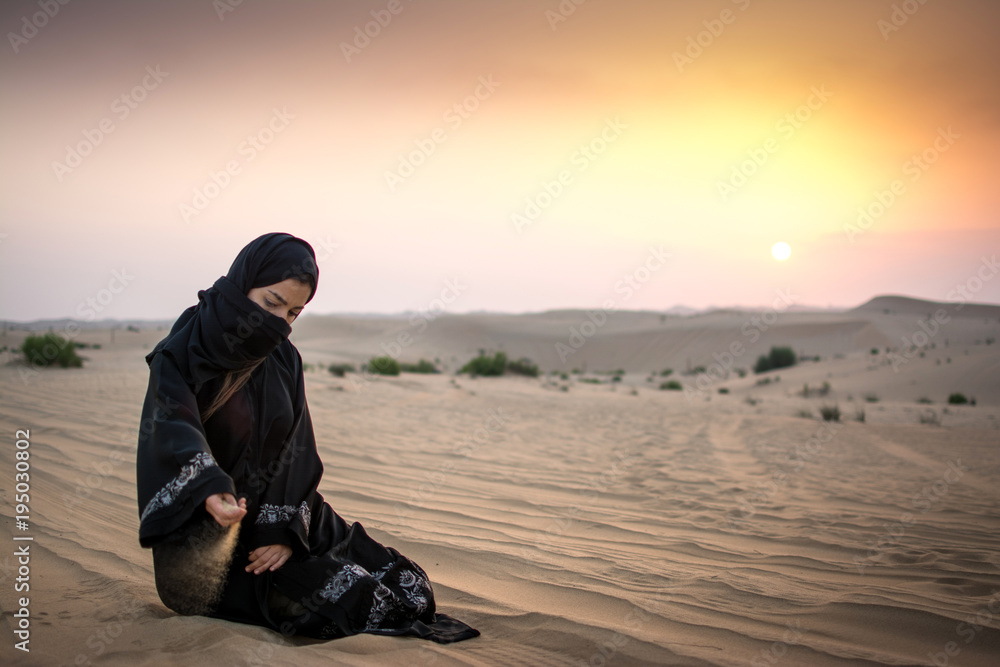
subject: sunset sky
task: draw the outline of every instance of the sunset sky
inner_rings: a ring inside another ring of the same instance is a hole
[[[769,305],[783,289],[800,305],[851,307],[882,293],[948,301],[958,284],[973,288],[973,301],[1000,304],[1000,165],[1000,3],[989,0],[694,1],[540,1],[383,0],[372,2],[73,2],[37,1],[2,3],[0,59],[0,319],[95,317],[86,300],[113,293],[96,317],[172,319],[228,268],[239,249],[262,232],[287,231],[311,241],[320,258],[321,286],[307,313],[423,310],[444,291],[456,295],[448,310],[528,311],[597,307],[611,299],[619,309]],[[792,247],[784,262],[770,255],[777,241]],[[617,288],[627,276],[639,286],[628,295]]]

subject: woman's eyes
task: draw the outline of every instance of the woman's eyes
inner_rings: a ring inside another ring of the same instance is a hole
[[[265,297],[264,299],[264,303],[267,308],[270,309],[276,308],[278,305],[269,299]],[[291,315],[292,319],[296,318],[299,314],[298,312],[289,312],[288,315]]]

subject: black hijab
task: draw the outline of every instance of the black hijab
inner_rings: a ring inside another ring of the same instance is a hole
[[[318,269],[312,247],[305,241],[286,233],[268,233],[252,241],[241,250],[226,275],[221,277],[209,288],[198,292],[199,303],[185,310],[174,324],[168,336],[158,343],[146,357],[147,364],[160,351],[170,356],[187,382],[193,386],[229,372],[246,369],[266,357],[289,336],[291,329],[286,320],[269,312],[245,295],[250,289],[274,284],[293,278],[310,285],[309,303],[318,287]]]
[[[214,493],[238,494],[231,472],[245,488],[246,468],[262,454],[256,448],[252,453],[244,446],[250,441],[280,448],[306,412],[299,355],[287,338],[291,330],[286,320],[271,313],[245,295],[250,289],[274,284],[293,277],[309,283],[313,296],[319,278],[313,251],[307,242],[285,233],[269,233],[254,240],[241,250],[226,276],[220,277],[211,288],[198,292],[199,303],[185,310],[167,334],[145,358],[150,367],[150,380],[142,410],[137,457],[137,483],[140,512],[140,543],[148,547],[183,524]],[[210,446],[198,396],[212,398],[227,373],[253,368],[262,365],[260,376],[262,398],[258,407],[231,401],[231,414],[212,436],[215,444]],[[302,431],[302,438],[312,439],[311,425]],[[262,362],[274,358],[270,369]]]

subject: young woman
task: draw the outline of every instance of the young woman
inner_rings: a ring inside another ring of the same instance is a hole
[[[290,234],[270,233],[255,239],[240,252],[227,274],[198,295],[200,302],[184,311],[163,340],[145,357],[151,372],[141,417],[137,461],[140,545],[152,548],[157,592],[166,606],[181,614],[199,614],[270,627],[285,633],[330,639],[364,632],[418,636],[444,643],[479,636],[476,630],[436,611],[432,589],[424,571],[414,562],[369,537],[359,523],[349,524],[332,510],[317,490],[323,471],[305,398],[301,357],[288,338],[291,324],[315,294],[319,274],[311,246]]]

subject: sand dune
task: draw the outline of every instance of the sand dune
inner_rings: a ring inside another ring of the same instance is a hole
[[[909,356],[900,339],[921,330],[916,311],[886,314],[879,309],[843,313],[780,312],[754,342],[740,329],[760,313],[721,312],[663,319],[656,313],[614,313],[564,364],[554,347],[589,318],[582,310],[525,315],[440,316],[421,329],[404,318],[303,318],[292,335],[307,364],[364,360],[396,342],[403,360],[438,357],[453,370],[481,347],[533,358],[548,374],[538,379],[403,375],[397,378],[334,377],[318,370],[307,373],[308,398],[326,470],[321,490],[336,510],[418,561],[432,577],[442,609],[479,627],[483,637],[450,647],[415,640],[364,636],[324,643],[209,619],[178,617],[161,605],[154,591],[151,554],[138,546],[134,474],[135,433],[147,376],[142,356],[164,331],[132,333],[84,332],[79,339],[102,343],[83,369],[48,369],[25,376],[18,365],[0,365],[0,418],[9,443],[0,449],[3,505],[13,508],[14,431],[31,429],[31,529],[18,532],[4,511],[0,538],[12,546],[12,533],[31,535],[31,653],[15,651],[10,631],[2,649],[5,662],[30,665],[75,664],[614,665],[995,665],[1000,648],[1000,351],[986,342],[1000,327],[993,315],[954,318]],[[748,367],[773,344],[822,358],[756,377],[681,375],[690,366],[718,364],[734,340],[747,346],[731,368]],[[5,625],[13,626],[15,563],[10,547],[0,559],[0,597]],[[671,366],[688,391],[660,391],[649,372]],[[587,384],[572,368],[590,372],[624,368],[622,383]],[[838,404],[845,421],[833,424],[797,415]],[[953,390],[977,397],[976,407],[944,404]],[[830,383],[826,396],[800,396],[803,385],[819,386]],[[941,425],[919,423],[931,410]],[[19,331],[7,333],[4,344],[17,344]]]

